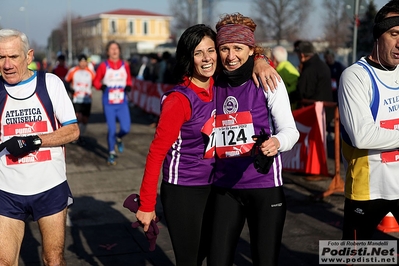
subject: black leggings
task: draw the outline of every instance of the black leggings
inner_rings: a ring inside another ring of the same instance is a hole
[[[180,186],[162,182],[161,187],[161,199],[168,228],[175,256],[177,266],[193,266],[202,265],[202,262],[208,254],[209,246],[210,229],[211,223],[209,209],[208,205],[211,200],[211,186]]]
[[[286,204],[284,192],[282,187],[274,187],[276,188],[256,189],[241,189],[237,190],[216,189],[214,216],[211,241],[211,247],[208,266],[225,266],[232,265],[238,241],[246,219],[247,221],[250,234],[250,242],[253,265],[268,265],[273,266],[277,265],[286,213]]]
[[[397,221],[399,221],[399,200],[386,200],[380,199],[364,201],[359,201],[351,200],[346,198],[345,201],[344,212],[343,235],[343,240],[370,240],[382,219],[390,212],[394,215]]]

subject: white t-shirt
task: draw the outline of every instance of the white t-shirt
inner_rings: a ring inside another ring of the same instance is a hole
[[[42,148],[21,158],[16,158],[9,155],[5,148],[0,154],[0,189],[12,193],[20,195],[33,195],[50,189],[58,185],[66,180],[65,152],[62,146],[48,147]],[[5,84],[6,96],[0,103],[4,105],[0,113],[1,125],[1,130],[0,137],[3,142],[16,135],[39,135],[45,133],[53,132],[54,130],[50,120],[51,113],[44,106],[43,101],[35,92],[37,80],[37,71],[29,79],[12,86]],[[71,101],[68,96],[63,83],[56,75],[50,73],[46,73],[46,85],[49,97],[51,101],[56,123],[55,124],[56,129],[63,126],[77,122],[75,112]]]
[[[78,66],[75,67],[70,69],[67,74],[65,78],[65,82],[72,82],[72,87],[74,91],[73,98],[73,103],[79,103],[77,104],[87,103],[87,104],[92,102],[92,82],[96,74],[88,68],[82,69]]]
[[[338,93],[340,120],[343,126],[342,137],[342,152],[345,166],[347,170],[346,177],[345,196],[350,199],[357,200],[364,200],[383,199],[390,200],[399,199],[399,180],[398,176],[399,168],[399,86],[398,82],[399,72],[399,66],[391,71],[381,70],[370,65],[363,57],[356,63],[347,68],[341,76]]]

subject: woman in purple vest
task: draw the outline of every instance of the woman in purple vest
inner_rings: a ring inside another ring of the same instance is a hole
[[[174,73],[177,85],[162,96],[162,100],[160,117],[153,141],[150,146],[140,192],[140,201],[141,205],[136,215],[137,219],[144,225],[144,231],[148,230],[150,222],[156,218],[155,208],[156,202],[158,181],[162,164],[163,178],[160,191],[162,204],[176,260],[176,265],[190,266],[201,265],[209,249],[209,243],[211,216],[207,215],[211,192],[211,182],[214,163],[214,145],[213,136],[215,108],[213,78],[217,63],[217,53],[215,44],[216,34],[212,29],[207,26],[200,24],[188,28],[181,36],[177,46]],[[274,73],[264,60],[260,60],[259,70],[269,69],[269,75]]]
[[[223,69],[215,82],[216,116],[215,130],[216,144],[216,158],[215,171],[213,183],[216,189],[214,216],[209,265],[214,266],[224,266],[233,264],[235,250],[246,219],[250,233],[250,241],[253,265],[277,265],[286,211],[285,197],[283,192],[282,167],[280,153],[291,149],[300,137],[291,112],[289,99],[283,82],[279,82],[277,89],[273,93],[256,87],[251,77],[254,60],[254,54],[262,54],[261,48],[256,46],[254,36],[256,25],[253,20],[238,13],[227,15],[217,23],[217,48]]]
[[[214,81],[212,77],[215,72],[217,63],[217,54],[215,44],[215,31],[204,25],[196,25],[187,29],[180,39],[177,48],[174,76],[179,84],[162,96],[161,114],[154,140],[151,145],[140,194],[142,205],[136,217],[145,224],[149,217],[144,216],[148,210],[154,210],[156,190],[152,189],[151,205],[147,207],[147,191],[152,171],[157,169],[155,186],[158,182],[159,170],[162,163],[163,178],[160,190],[161,201],[173,248],[177,265],[201,265],[201,261],[205,258],[208,246],[201,245],[203,239],[209,231],[209,227],[202,227],[210,224],[206,209],[211,193],[211,173],[213,169],[214,157],[213,147],[208,145],[213,129],[212,125],[214,120],[215,103],[213,99],[213,87]],[[150,212],[151,218],[155,217],[155,212]],[[148,164],[155,160],[155,164]],[[155,149],[159,151],[154,154]]]

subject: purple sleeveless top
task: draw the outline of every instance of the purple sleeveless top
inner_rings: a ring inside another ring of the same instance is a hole
[[[216,116],[216,166],[213,184],[220,187],[244,189],[263,188],[277,187],[282,185],[282,170],[281,159],[279,154],[275,157],[273,165],[270,169],[269,173],[265,174],[258,173],[253,164],[254,158],[250,156],[251,150],[253,144],[252,135],[259,134],[262,128],[270,135],[273,134],[273,125],[270,113],[267,107],[267,100],[262,88],[257,88],[251,80],[237,87],[231,87],[224,81],[219,79],[215,87],[215,96],[217,109]]]
[[[202,128],[207,121],[214,118],[213,116],[215,105],[215,101],[207,102],[202,101],[192,89],[182,86],[175,86],[174,88],[165,93],[162,99],[172,92],[179,92],[185,95],[190,102],[192,111],[190,120],[183,124],[178,138],[173,144],[168,152],[163,165],[163,180],[168,183],[187,186],[210,185],[214,163],[214,158],[208,159],[204,159],[204,153],[209,141],[209,137],[201,132]]]

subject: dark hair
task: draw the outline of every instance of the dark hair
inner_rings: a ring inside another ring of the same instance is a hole
[[[57,57],[57,60],[61,61],[65,61],[66,58],[65,55],[61,54]]]
[[[166,60],[170,59],[172,55],[167,51],[164,51],[162,54],[162,59]]]
[[[109,57],[108,53],[109,49],[112,44],[116,44],[117,45],[120,52],[120,57],[122,56],[122,52],[120,44],[114,40],[112,40],[108,42],[105,49],[107,59]]]
[[[333,50],[329,48],[327,48],[324,53],[324,55],[330,55],[335,56],[335,54]]]
[[[299,45],[302,41],[303,40],[296,40],[293,45],[294,46],[294,50],[296,50]]]
[[[181,83],[186,76],[190,78],[193,74],[194,66],[194,50],[206,35],[216,43],[216,33],[210,27],[203,24],[197,24],[186,29],[179,39],[176,50],[176,63],[173,72],[173,77],[177,83]]]
[[[313,55],[315,53],[315,49],[312,43],[308,41],[301,41],[298,45],[295,50],[295,52],[304,54],[306,56]]]
[[[391,0],[391,1],[384,5],[377,13],[374,20],[374,23],[378,23],[385,19],[389,13],[397,13],[399,16],[399,1],[397,0]]]
[[[158,55],[156,54],[158,53],[149,53],[148,56],[150,59],[156,59],[158,62],[159,58]]]
[[[83,59],[87,61],[87,56],[84,54],[80,54],[80,56],[79,54],[77,58],[79,62]]]

